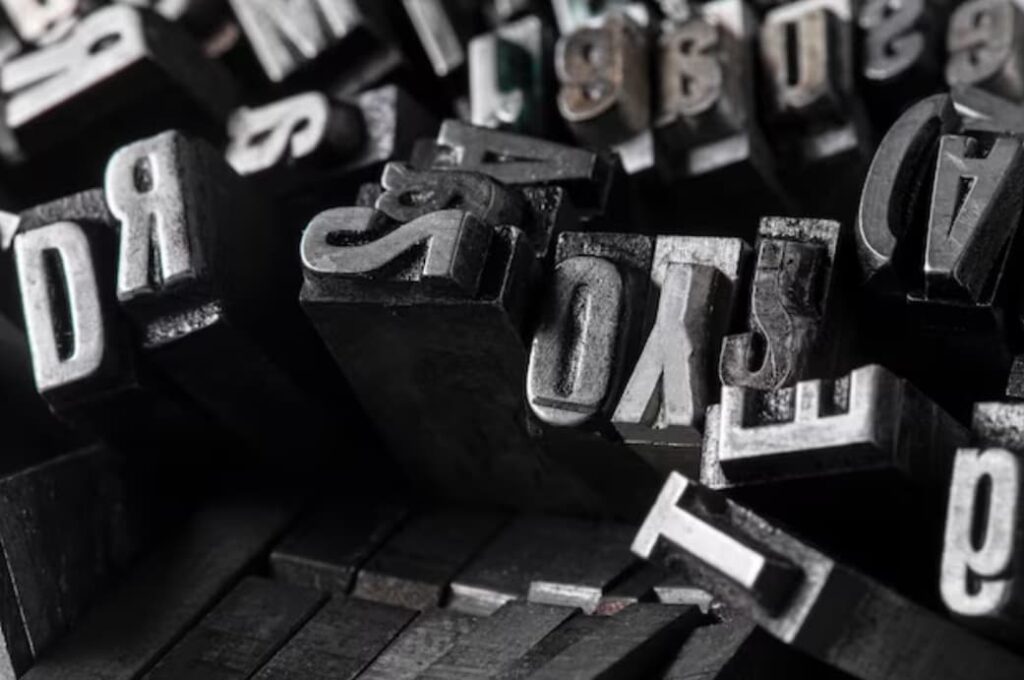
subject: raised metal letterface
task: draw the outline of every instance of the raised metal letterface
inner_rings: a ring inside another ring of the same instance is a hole
[[[4,141],[1,153],[7,162],[25,162],[84,131],[97,129],[96,125],[123,109],[140,105],[146,94],[158,94],[168,106],[172,101],[190,115],[180,116],[178,124],[192,123],[197,118],[207,121],[198,127],[209,129],[209,122],[219,126],[236,103],[237,85],[223,66],[205,57],[199,46],[181,28],[159,20],[148,13],[126,5],[118,4],[97,8],[72,25],[65,35],[51,44],[40,46],[0,64],[0,89],[7,100],[3,116]],[[145,83],[144,87],[135,86],[137,77]],[[160,129],[149,129],[150,135]]]
[[[944,604],[953,612],[979,627],[991,626],[1004,636],[1016,637],[1020,630],[1019,606],[1020,592],[1018,564],[1021,474],[1019,455],[1004,448],[958,449],[950,490],[941,576],[941,592]]]
[[[614,159],[596,152],[526,136],[474,127],[454,120],[447,120],[442,125],[433,144],[413,157],[413,164],[424,169],[428,167],[438,169],[453,168],[484,173],[508,185],[562,186],[568,191],[576,207],[585,215],[603,215],[610,210],[611,193],[618,167]]]
[[[839,274],[837,269],[840,238],[840,224],[825,220],[764,218],[758,235],[756,258],[750,286],[749,321],[750,333],[727,336],[722,345],[719,374],[724,385],[773,390],[790,386],[803,377],[832,374],[843,361],[842,350],[831,336],[839,334],[842,326],[841,312],[832,301],[838,296]]]
[[[656,467],[679,469],[695,463],[694,456],[700,447],[704,410],[717,393],[716,365],[721,338],[731,324],[736,296],[742,284],[744,267],[749,257],[749,248],[738,239],[661,236],[655,240],[647,317],[644,322],[646,338],[612,415],[612,424],[627,443]]]
[[[957,7],[950,17],[947,38],[948,59],[945,73],[948,86],[978,86],[1009,99],[1020,101],[1024,96],[1024,76],[1019,47],[1024,36],[1024,13],[1015,3],[998,0],[972,0]]]
[[[1020,550],[1021,447],[1020,404],[1009,402],[984,402],[975,405],[972,430],[977,447],[958,448],[950,479],[940,577],[940,591],[943,602],[950,612],[965,624],[1014,645],[1021,635]]]
[[[958,89],[953,96],[935,95],[913,105],[898,119],[880,143],[863,188],[855,231],[861,278],[884,314],[890,315],[900,330],[891,344],[894,360],[902,363],[906,375],[950,404],[958,402],[956,395],[928,379],[929,367],[942,363],[952,356],[971,356],[970,370],[958,371],[952,381],[971,386],[970,391],[995,397],[989,385],[1005,387],[1015,349],[1011,327],[1018,317],[1013,299],[1019,286],[1009,264],[1014,257],[1020,211],[1020,141],[1015,127],[1014,103],[975,88]],[[924,351],[912,351],[902,338],[912,342],[924,341]],[[967,410],[971,404],[960,402],[956,408]]]
[[[231,0],[231,5],[241,27],[267,78],[274,82],[282,81],[301,69],[319,60],[329,51],[336,51],[359,39],[360,34],[374,30],[361,4],[355,0],[303,0],[299,2],[287,2],[283,0]]]
[[[625,141],[644,130],[650,122],[650,97],[647,80],[647,46],[643,30],[625,14],[613,13],[594,26],[581,28],[560,40],[556,50],[556,69],[561,86],[558,98],[559,110],[576,135],[592,145],[607,146]]]

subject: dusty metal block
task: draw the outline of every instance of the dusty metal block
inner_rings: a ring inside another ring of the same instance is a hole
[[[360,676],[358,680],[414,680],[423,671],[451,650],[458,640],[475,628],[479,620],[473,616],[445,609],[432,609],[421,613],[373,662]]]
[[[642,558],[673,556],[684,561],[698,579],[733,606],[749,614],[763,628],[786,643],[863,680],[909,680],[941,677],[991,680],[1017,678],[1024,670],[1024,663],[1017,656],[974,635],[810,547],[747,510],[673,472],[634,541],[633,551]]]
[[[380,548],[359,571],[353,589],[353,596],[419,610],[441,605],[448,592],[451,580],[486,544],[499,530],[506,518],[500,513],[477,511],[431,511],[413,518]]]
[[[601,624],[556,655],[529,677],[537,680],[573,677],[588,680],[607,679],[612,680],[645,677],[662,669],[680,643],[700,622],[700,611],[693,607],[676,607],[659,604],[635,604],[612,616],[603,618]]]
[[[510,602],[489,617],[480,620],[476,626],[458,639],[452,649],[418,676],[421,680],[445,680],[456,677],[472,680],[497,677],[510,668],[536,645],[574,615],[575,610],[569,608],[529,603]]]
[[[393,85],[384,85],[351,96],[310,91],[257,107],[243,107],[234,111],[228,122],[228,143],[225,153],[227,160],[238,173],[249,178],[262,190],[288,201],[289,212],[307,216],[337,204],[346,197],[354,197],[360,182],[377,179],[386,163],[404,158],[409,154],[414,140],[437,131],[437,120],[403,89]]]
[[[771,680],[782,677],[819,678],[839,676],[839,672],[803,654],[794,651],[757,626],[755,622],[747,617],[734,614],[724,620],[699,627],[686,638],[664,676],[664,680],[685,680],[696,677],[708,680]]]
[[[784,182],[793,188],[799,200],[817,215],[844,219],[854,206],[868,163],[870,131],[861,101],[855,88],[853,3],[848,0],[800,0],[770,8],[763,20],[760,39],[762,59],[768,80],[773,121],[771,128],[784,169]]]
[[[160,99],[164,113],[183,109],[179,102],[197,118],[208,122],[199,129],[219,127],[236,103],[237,87],[224,67],[203,56],[200,49],[182,29],[129,6],[117,4],[98,8],[76,23],[61,40],[28,52],[0,65],[0,89],[6,101],[0,126],[0,154],[9,162],[22,162],[67,142],[81,142],[80,134],[89,129],[105,140],[113,134],[125,134],[124,130],[109,130],[105,125],[124,123],[127,130],[147,129],[153,134],[153,125],[193,124],[191,119],[179,115],[179,121],[155,114],[147,117],[136,113],[124,120],[118,114],[130,106],[143,107],[152,96]]]
[[[860,5],[857,15],[857,24],[862,32],[861,45],[860,74],[865,84],[865,103],[875,124],[884,129],[911,103],[938,90],[941,82],[945,39],[943,33],[950,8],[941,0],[870,0]]]
[[[754,85],[756,20],[751,10],[740,0],[716,0],[706,3],[682,21],[665,21],[661,27],[657,49],[658,74],[654,133],[669,179],[685,181],[688,198],[682,207],[686,214],[706,221],[715,220],[724,203],[743,195],[742,205],[730,203],[730,214],[753,218],[785,211],[792,201],[779,181],[775,158],[757,118],[757,99]]]
[[[329,410],[333,389],[330,362],[293,299],[298,285],[297,265],[289,255],[287,236],[274,225],[268,208],[208,145],[173,131],[120,148],[108,161],[105,178],[106,199],[121,229],[117,276],[117,299],[136,327],[143,352],[168,377],[223,425],[257,450],[273,453],[283,447],[314,452],[334,449],[340,431],[337,418]]]
[[[532,15],[498,27],[495,31],[472,38],[468,47],[468,68],[471,121],[476,126],[503,129],[527,134],[542,135],[551,127],[552,80],[548,72],[550,68],[551,38],[550,31],[538,16]]]
[[[525,307],[535,281],[536,258],[522,231],[513,227],[492,228],[463,210],[441,210],[396,227],[368,208],[344,208],[325,212],[311,222],[303,237],[303,264],[307,277],[300,300],[390,448],[417,484],[456,499],[476,498],[514,506],[594,507],[593,492],[543,455],[538,438],[527,429],[524,394],[526,355],[522,334]]]
[[[624,13],[612,12],[593,25],[586,25],[561,38],[556,48],[555,67],[561,87],[558,97],[559,111],[577,137],[591,146],[607,147],[624,142],[643,132],[649,126],[651,115],[648,71],[649,65],[647,40],[643,28]]]
[[[454,120],[446,120],[434,140],[417,148],[412,160],[413,165],[422,169],[430,168],[441,169],[449,168],[483,173],[507,185],[561,186],[568,191],[575,205],[586,218],[609,214],[614,197],[612,189],[620,168],[616,159],[608,155],[513,133],[476,127]]]
[[[899,118],[881,142],[865,182],[855,232],[862,279],[870,291],[876,329],[872,355],[892,365],[957,412],[966,414],[975,398],[994,398],[1004,389],[1016,349],[1015,334],[1020,315],[1014,302],[1022,283],[1010,263],[1021,248],[1017,225],[1023,200],[1012,188],[1022,181],[1020,140],[1013,131],[1013,104],[977,90],[959,90],[954,97],[938,95],[919,101]]]
[[[129,680],[139,677],[191,628],[220,596],[231,587],[278,538],[295,515],[292,505],[263,495],[258,502],[233,500],[216,503],[196,513],[178,535],[145,558],[108,596],[96,604],[65,638],[59,642],[22,677],[32,680],[59,678],[63,680]]]
[[[1000,0],[971,0],[956,7],[950,17],[945,45],[949,53],[945,73],[949,87],[976,86],[1014,101],[1024,101],[1024,62],[1019,51],[1024,37],[1024,11],[1012,1]]]
[[[557,264],[541,309],[530,351],[526,380],[526,395],[530,409],[542,428],[545,444],[554,459],[564,460],[579,476],[610,499],[616,499],[627,515],[656,477],[654,470],[619,441],[610,421],[624,387],[628,368],[633,366],[640,351],[642,323],[646,309],[654,244],[651,237],[634,234],[567,232],[560,237],[555,259]]]
[[[391,642],[416,615],[414,611],[393,606],[351,598],[335,597],[317,611],[265,665],[251,677],[256,680],[354,680]]]
[[[967,440],[967,430],[911,385],[876,364],[859,368],[841,379],[802,381],[794,387],[772,392],[757,392],[746,388],[724,387],[720,406],[710,408],[707,429],[716,435],[706,442],[700,480],[713,488],[727,488],[733,485],[882,468],[898,470],[902,475],[928,486],[942,485],[956,447]]]
[[[750,250],[740,239],[658,236],[655,240],[644,330],[646,338],[617,403],[611,418],[612,423],[625,442],[657,469],[697,469],[705,408],[717,395],[717,370],[719,350],[723,335],[730,327]]]
[[[13,247],[27,337],[36,389],[56,415],[73,427],[128,450],[146,449],[180,455],[180,449],[208,425],[206,418],[139,359],[130,330],[118,312],[114,287],[117,248],[113,220],[99,191],[88,191],[27,210],[22,214]]]
[[[244,680],[263,665],[304,623],[323,603],[326,597],[315,590],[277,583],[259,577],[247,577],[236,586],[208,613],[143,677],[147,680],[176,680],[187,677],[199,680]]]
[[[311,513],[275,548],[270,557],[271,574],[274,578],[293,584],[341,595],[347,594],[351,589],[358,571],[376,550],[393,535],[407,515],[406,509],[396,504],[377,505],[369,507],[348,503],[326,503]]]
[[[522,516],[512,521],[452,580],[450,608],[474,614],[491,614],[509,601],[523,599],[541,603],[578,607],[590,613],[599,607],[608,589],[628,571],[634,562],[628,551],[627,525],[579,519],[533,516]]]
[[[128,502],[124,462],[119,456],[100,446],[93,446],[0,479],[0,548],[3,558],[0,580],[0,592],[6,604],[0,617],[0,636],[3,652],[0,656],[0,677],[13,678],[20,676],[81,618],[90,603],[99,598],[109,580],[127,566],[143,544],[141,517],[132,516],[139,509]]]
[[[940,590],[944,604],[963,623],[1016,648],[1024,638],[1021,614],[1021,561],[1018,556],[1021,549],[1021,453],[1024,449],[1024,405],[1015,403],[988,402],[976,404],[972,426],[976,447],[958,448],[950,481],[940,579]]]
[[[773,390],[794,385],[799,379],[831,376],[842,366],[843,336],[839,304],[839,265],[840,223],[827,220],[777,218],[764,218],[759,229],[749,308],[749,333],[726,336],[722,344],[719,372],[723,385]]]

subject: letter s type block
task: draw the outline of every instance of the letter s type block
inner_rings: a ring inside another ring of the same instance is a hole
[[[489,225],[481,217],[461,210],[393,212],[413,219],[403,225],[370,208],[336,208],[314,217],[302,237],[302,257],[305,279],[300,301],[394,456],[419,486],[450,498],[477,499],[525,507],[594,507],[598,500],[591,490],[544,455],[539,441],[527,428],[524,388],[527,354],[522,337],[526,303],[535,283],[537,259],[524,234],[518,227]]]

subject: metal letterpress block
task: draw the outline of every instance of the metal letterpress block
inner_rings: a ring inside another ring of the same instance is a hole
[[[259,450],[272,452],[280,446],[307,448],[311,452],[333,450],[339,431],[336,417],[328,413],[328,404],[339,395],[332,394],[330,363],[309,326],[305,322],[293,297],[299,281],[284,233],[273,224],[266,206],[249,190],[210,145],[170,132],[126,146],[110,157],[105,176],[106,199],[121,228],[116,288],[117,298],[138,331],[143,352],[176,384],[224,426]]]
[[[703,588],[696,585],[693,579],[684,572],[669,572],[654,588],[656,600],[662,604],[671,605],[685,605],[698,607],[703,613],[708,613],[718,604],[710,592]]]
[[[183,635],[189,630],[221,595],[232,586],[279,537],[295,514],[293,506],[264,495],[257,502],[230,500],[217,502],[197,512],[174,538],[149,555],[105,598],[94,606],[73,630],[23,676],[28,679],[57,678],[64,680],[129,680],[140,677]]]
[[[784,166],[784,180],[804,206],[819,215],[845,219],[856,200],[867,164],[870,134],[855,85],[853,5],[849,0],[800,0],[769,9],[762,23],[760,41],[762,59],[767,76],[772,123],[769,133],[775,140]]]
[[[718,354],[722,336],[729,330],[746,263],[749,258],[749,248],[739,239],[658,236],[655,240],[647,311],[644,327],[646,339],[635,363],[628,367],[629,375],[611,418],[612,423],[625,442],[657,469],[697,469],[705,407],[716,398]]]
[[[362,403],[395,455],[418,485],[454,498],[483,498],[503,504],[569,506],[594,503],[590,490],[543,457],[538,440],[527,431],[524,398],[526,352],[521,333],[524,305],[534,283],[535,256],[519,228],[493,228],[461,210],[440,210],[395,227],[380,214],[366,208],[343,208],[324,212],[312,221],[303,236],[302,257],[307,279],[300,299]]]
[[[752,278],[749,311],[750,332],[726,337],[722,345],[719,373],[723,384],[769,390],[790,386],[802,378],[831,376],[850,359],[844,356],[841,309],[838,305],[840,224],[829,220],[766,218],[761,222],[756,249],[757,257]]]
[[[538,16],[529,16],[498,28],[493,32],[474,37],[468,48],[468,67],[471,122],[477,126],[502,129],[528,134],[543,135],[551,126],[552,80],[549,74],[550,67],[551,37],[548,29]]]
[[[82,444],[82,437],[57,418],[35,387],[30,349],[24,331],[0,313],[0,399],[5,405],[0,417],[0,427],[5,432],[3,457],[0,461],[0,474],[8,474],[39,463]],[[8,289],[15,294],[19,292],[16,284]]]
[[[770,516],[784,521],[829,550],[879,578],[926,598],[934,595],[921,574],[931,574],[936,568],[932,556],[940,543],[942,496],[955,448],[967,441],[966,431],[943,410],[908,383],[879,366],[865,366],[838,380],[808,381],[774,392],[760,392],[738,387],[723,387],[721,405],[709,409],[700,480],[712,488],[731,490],[729,494]],[[849,506],[870,493],[873,503],[854,516]],[[885,555],[900,555],[900,560],[887,559]]]
[[[408,20],[411,24],[421,52],[426,56],[433,75],[439,78],[446,78],[463,73],[467,58],[465,46],[471,36],[475,34],[475,20],[473,3],[461,2],[457,0],[401,0]]]
[[[400,223],[406,223],[454,205],[492,227],[515,226],[525,232],[538,257],[543,260],[551,260],[559,233],[577,226],[577,213],[561,187],[520,187],[508,186],[482,173],[457,170],[418,170],[404,163],[388,163],[381,176],[381,189],[368,203],[388,218]]]
[[[101,446],[93,446],[0,479],[0,547],[3,557],[0,586],[5,605],[0,609],[0,649],[0,678],[18,678],[70,628],[101,593],[110,578],[126,567],[142,545],[140,517],[131,516],[138,508],[129,503],[123,459]]]
[[[206,425],[206,418],[181,398],[139,358],[126,323],[118,314],[114,292],[116,236],[100,191],[90,191],[28,210],[21,217],[19,230],[13,244],[26,330],[36,388],[56,415],[72,426],[128,450],[174,453]]]
[[[1024,449],[1021,433],[1021,418],[1024,414],[1021,404],[989,402],[976,404],[973,427],[977,448],[959,448],[956,455],[950,485],[941,568],[940,589],[945,606],[965,624],[1016,647],[1022,639],[1021,566],[1021,453]]]
[[[971,134],[969,121],[960,120],[948,95],[937,95],[924,100],[907,111],[888,132],[876,154],[862,195],[857,232],[859,252],[864,281],[878,292],[897,295],[908,294],[925,301],[989,305],[998,285],[1002,262],[1009,252],[1022,204],[1012,191],[1024,174],[1020,139],[1007,135],[979,139]],[[912,221],[918,201],[926,204],[923,285],[920,272],[902,264],[900,255],[922,224]],[[961,197],[950,188],[966,184],[970,187]],[[928,163],[937,147],[936,166]]]
[[[270,557],[271,574],[276,579],[340,595],[347,594],[351,589],[359,569],[382,544],[392,536],[406,516],[407,511],[399,505],[381,505],[367,508],[355,503],[328,503],[311,513],[275,548]]]
[[[491,614],[507,602],[518,599],[528,599],[534,602],[576,607],[592,612],[600,606],[606,593],[634,564],[627,548],[627,525],[578,519],[534,516],[522,516],[511,522],[452,580],[450,608],[474,614]]]
[[[640,557],[662,559],[669,556],[683,560],[696,576],[729,604],[751,615],[764,629],[786,643],[862,680],[910,680],[936,677],[987,680],[1017,678],[1024,670],[1024,663],[1015,655],[974,635],[810,547],[747,510],[673,472],[634,541],[633,550]]]
[[[208,613],[143,677],[147,680],[176,680],[187,677],[197,680],[244,680],[263,665],[320,607],[326,598],[322,593],[310,589],[281,584],[258,577],[247,577],[236,586]]]
[[[756,392],[747,388],[723,387],[721,405],[709,410],[708,430],[716,435],[706,443],[701,480],[715,488],[795,477],[829,475],[857,469],[890,468],[930,486],[941,480],[957,444],[966,441],[966,430],[911,385],[879,366],[865,366],[837,380],[802,381],[794,387],[774,392]]]
[[[343,61],[342,57],[357,58],[380,46],[382,28],[374,4],[355,0],[301,0],[297,2],[282,0],[229,0],[241,27],[267,79],[275,83],[287,79],[301,70],[308,70],[312,65],[329,66],[324,62]]]
[[[480,620],[476,626],[458,639],[452,649],[417,677],[421,680],[446,680],[456,677],[472,680],[497,677],[510,668],[536,645],[574,615],[575,610],[564,607],[528,603],[510,602],[489,617]]]
[[[332,599],[307,621],[285,645],[253,676],[253,680],[353,680],[379,655],[415,616],[414,611],[393,606],[350,598],[337,597]]]
[[[228,162],[241,175],[256,175],[274,171],[285,181],[289,174],[302,166],[325,162],[324,157],[336,161],[354,152],[363,142],[363,119],[350,105],[333,101],[325,94],[318,92],[305,92],[255,108],[243,107],[234,111],[228,122],[230,141],[226,154]]]
[[[225,156],[236,172],[252,179],[260,189],[288,200],[289,218],[293,212],[306,219],[346,198],[354,198],[360,182],[378,179],[385,163],[408,156],[414,140],[437,129],[436,119],[400,87],[385,85],[349,97],[318,92],[307,92],[258,107],[237,109],[228,121],[228,144]]]
[[[654,250],[653,238],[632,234],[570,232],[561,235],[556,253],[556,266],[542,305],[530,352],[526,378],[526,394],[532,413],[542,425],[546,446],[554,456],[567,461],[578,474],[610,498],[619,498],[625,507],[633,507],[653,477],[653,469],[622,444],[615,435],[610,421],[626,383],[628,367],[633,366],[640,351],[640,333],[651,282],[649,274]]]
[[[515,226],[525,232],[539,259],[551,259],[559,233],[577,225],[576,213],[562,188],[556,187],[510,187],[481,173],[456,170],[418,170],[403,163],[388,163],[381,177],[382,192],[373,202],[375,209],[397,222],[406,223],[454,205],[492,227]]]
[[[572,676],[586,680],[609,679],[607,680],[647,677],[663,668],[685,636],[699,624],[701,617],[699,610],[693,607],[676,607],[659,604],[635,604],[612,616],[603,618],[601,624],[552,658],[529,677],[536,680],[553,680]]]
[[[950,17],[946,39],[946,46],[949,54],[945,71],[946,81],[950,87],[976,86],[1017,102],[1024,101],[1024,62],[1019,51],[1024,37],[1024,12],[1015,2],[1004,0],[970,0],[955,8]]]
[[[204,57],[196,44],[180,28],[133,7],[117,4],[97,9],[75,23],[67,35],[55,43],[27,52],[0,65],[0,89],[6,101],[0,128],[0,153],[7,162],[20,163],[56,148],[57,144],[87,142],[88,149],[107,151],[130,136],[152,134],[170,125],[188,126],[197,131],[216,130],[236,104],[236,83],[222,66]],[[155,96],[162,103],[158,110],[149,105]],[[94,133],[84,138],[79,135],[86,131]]]
[[[358,680],[414,680],[423,671],[447,653],[461,637],[474,629],[478,622],[476,617],[445,609],[431,609],[420,614],[373,662],[360,676]]]
[[[663,680],[684,680],[697,677],[708,680],[773,680],[777,678],[818,678],[840,676],[839,672],[803,654],[794,651],[756,625],[754,621],[744,616],[732,615],[724,620],[699,627],[687,637],[665,674]]]
[[[1018,225],[1022,200],[1015,188],[1024,179],[1020,138],[999,131],[1006,107],[990,96],[960,93],[956,102],[946,95],[935,95],[910,107],[886,134],[875,156],[865,184],[855,231],[861,271],[874,311],[864,310],[866,335],[876,346],[873,354],[900,368],[906,375],[958,413],[965,413],[973,400],[997,397],[1004,390],[1014,351],[1013,329],[1020,317],[1012,300],[1021,284],[1015,269],[1007,266],[1019,250]],[[962,115],[954,108],[954,102],[966,109]],[[935,371],[942,366],[941,380]]]
[[[893,0],[870,0],[861,4],[857,16],[857,23],[862,32],[860,64],[860,74],[865,90],[865,102],[875,125],[885,128],[909,105],[919,99],[940,89],[944,38],[943,33],[949,10],[942,0],[912,0],[900,2]]]
[[[556,266],[531,349],[527,379],[527,396],[535,415],[550,426],[573,427],[589,424],[598,430],[605,425],[622,389],[624,367],[631,364],[639,349],[639,329],[650,284],[648,276],[654,251],[653,239],[645,236],[607,233],[593,234],[576,232],[561,235],[556,256]]]
[[[587,218],[606,216],[613,212],[615,196],[613,188],[619,169],[616,159],[608,155],[517,134],[472,126],[455,120],[447,120],[442,125],[435,140],[417,147],[412,158],[413,165],[419,169],[457,169],[485,174],[507,185],[520,186],[560,186],[566,189],[580,213]]]
[[[576,615],[565,621],[531,648],[528,652],[513,663],[497,676],[501,680],[524,680],[531,677],[549,662],[580,640],[590,635],[604,624],[604,618],[596,616]]]
[[[647,135],[651,117],[648,44],[644,27],[636,23],[625,12],[612,12],[592,25],[585,25],[560,39],[556,47],[555,68],[561,87],[558,96],[558,108],[563,118],[577,137],[588,145],[601,148],[623,145],[619,150],[628,173],[637,172],[653,165],[653,155],[649,153],[636,157],[631,150],[638,136]]]
[[[785,210],[792,203],[779,182],[774,155],[766,141],[758,119],[754,82],[754,48],[757,25],[751,10],[740,0],[716,0],[706,3],[684,21],[667,21],[662,24],[657,49],[657,110],[654,115],[656,141],[666,158],[667,179],[684,181],[688,196],[682,207],[685,215],[722,227],[719,215],[724,202],[743,196],[742,205],[730,203],[729,216],[743,215],[751,219]]]
[[[412,609],[425,609],[442,604],[453,578],[500,528],[505,520],[504,515],[490,512],[442,511],[431,511],[413,518],[383,545],[360,570],[354,585],[353,596],[401,606]]]

